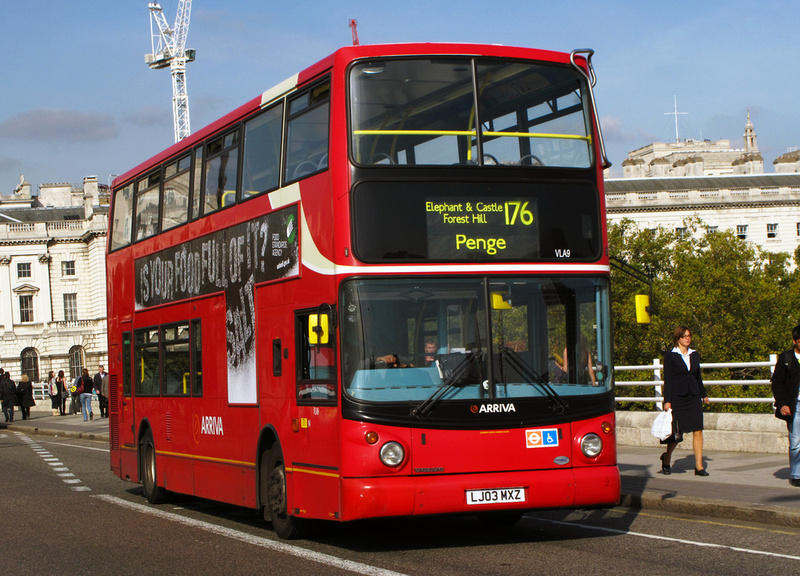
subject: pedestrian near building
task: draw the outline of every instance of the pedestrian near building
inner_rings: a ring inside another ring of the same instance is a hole
[[[60,396],[58,386],[56,381],[56,377],[55,372],[51,370],[49,373],[47,383],[48,381],[48,392],[50,396],[51,402],[52,415],[54,416],[58,415],[59,411],[60,401]]]
[[[101,419],[108,416],[108,404],[107,391],[103,392],[103,380],[107,375],[104,368],[104,364],[99,366],[99,372],[94,377],[93,381],[94,389],[97,393]]]
[[[771,380],[771,386],[776,408],[775,416],[786,421],[788,430],[789,442],[790,485],[800,487],[800,361],[800,325],[794,327],[791,335],[793,342],[793,347],[783,352],[778,358]]]
[[[16,400],[16,386],[6,371],[0,377],[0,402],[2,402],[2,408],[5,419],[5,422],[13,422],[14,418],[14,407]]]
[[[59,414],[63,416],[66,414],[66,404],[69,393],[67,389],[67,384],[64,371],[60,369],[56,378],[56,383],[58,388],[59,394]]]
[[[106,372],[101,383],[101,392],[106,399],[105,408],[105,418],[109,418],[109,376]]]
[[[73,415],[76,414],[80,414],[81,410],[80,395],[83,389],[82,377],[82,373],[79,373],[70,387],[70,392],[71,400],[69,408],[69,414]]]
[[[91,403],[93,395],[92,393],[93,389],[93,380],[89,373],[88,369],[84,368],[82,372],[81,380],[82,386],[82,391],[80,394],[80,399],[83,421],[93,420],[93,415]]]
[[[690,330],[685,326],[680,326],[675,329],[673,336],[673,348],[664,355],[664,410],[672,410],[673,421],[679,434],[692,432],[693,448],[695,459],[695,475],[704,477],[709,475],[704,466],[702,453],[703,445],[703,416],[702,403],[710,403],[702,379],[700,369],[700,357],[698,352],[690,348],[692,338]],[[671,474],[671,457],[678,441],[668,439],[666,452],[661,454],[662,473]]]
[[[22,415],[22,419],[25,420],[30,418],[30,408],[36,405],[33,396],[33,387],[27,375],[23,375],[21,378],[17,388],[18,401]]]

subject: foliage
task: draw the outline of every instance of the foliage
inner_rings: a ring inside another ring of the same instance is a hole
[[[671,337],[676,325],[686,325],[693,334],[692,347],[700,352],[703,362],[744,362],[761,361],[791,345],[791,328],[800,323],[800,249],[794,255],[794,266],[789,254],[766,252],[740,239],[730,231],[711,231],[697,218],[686,220],[687,233],[681,237],[676,232],[663,229],[639,229],[630,219],[608,225],[610,254],[646,273],[653,281],[650,309],[652,323],[643,325],[636,324],[634,301],[635,294],[647,293],[647,287],[629,275],[612,268],[612,307],[616,365],[649,365],[672,347]],[[715,386],[712,397],[771,397],[768,386]],[[739,380],[768,379],[769,369],[751,369],[704,371],[704,378]],[[712,404],[714,411],[768,411],[771,407],[761,404]],[[619,387],[618,395],[647,396],[652,395],[652,387]],[[618,379],[649,380],[653,372],[618,373]],[[623,408],[637,409],[632,404]]]

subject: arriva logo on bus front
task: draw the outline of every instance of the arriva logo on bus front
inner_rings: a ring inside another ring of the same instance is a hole
[[[516,412],[515,405],[512,403],[505,404],[492,404],[472,405],[470,408],[471,412],[476,413],[501,413]]]

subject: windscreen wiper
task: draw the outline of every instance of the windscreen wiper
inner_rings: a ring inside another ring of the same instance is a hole
[[[528,364],[514,351],[507,347],[501,347],[501,359],[510,365],[515,370],[526,379],[529,384],[541,387],[545,394],[551,401],[551,407],[556,414],[563,415],[568,408],[568,404],[553,388],[546,380]]]
[[[468,375],[471,368],[479,359],[480,353],[467,352],[464,357],[451,369],[445,367],[445,358],[437,359],[436,364],[440,374],[444,381],[442,385],[428,398],[419,405],[411,410],[411,415],[418,418],[422,418],[426,416],[441,399],[447,391],[456,386],[466,384],[464,377]],[[445,356],[450,357],[454,355],[450,354]],[[450,374],[445,374],[446,369]]]

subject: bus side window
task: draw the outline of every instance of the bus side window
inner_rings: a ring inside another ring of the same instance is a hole
[[[194,220],[200,216],[200,205],[202,193],[202,176],[203,172],[202,168],[203,150],[202,145],[195,149],[192,174],[192,184],[189,220]]]
[[[138,241],[154,235],[158,233],[159,215],[159,198],[161,179],[161,172],[159,170],[139,180],[137,184],[136,195],[135,230],[135,236],[134,241]]]
[[[202,209],[205,215],[227,206],[235,204],[238,172],[238,163],[239,129],[208,142],[206,149],[206,157],[204,165],[205,175],[205,190]]]
[[[284,177],[286,181],[293,181],[328,168],[328,135],[330,88],[330,81],[318,85],[289,102],[289,118],[287,128],[287,145],[285,173]]]
[[[135,352],[134,361],[134,390],[136,396],[158,396],[160,392],[160,376],[159,341],[160,329],[157,327],[135,330],[134,337]]]
[[[283,105],[279,104],[250,120],[245,124],[241,199],[245,199],[279,187],[280,181],[280,162],[283,116]]]
[[[114,194],[113,213],[111,224],[111,250],[115,250],[122,247],[129,245],[131,241],[133,214],[133,193],[134,187],[132,183],[122,188],[116,190]]]
[[[192,395],[195,397],[201,397],[203,392],[202,375],[202,351],[201,322],[199,319],[191,321],[191,368],[193,376],[192,385]]]
[[[164,376],[164,396],[189,396],[191,392],[190,332],[188,323],[162,327],[162,341]]]
[[[296,317],[297,345],[296,361],[297,365],[297,400],[299,404],[336,404],[336,375],[334,333],[330,328],[322,328],[332,325],[327,314],[315,310],[311,312],[298,313]]]
[[[165,180],[162,203],[161,231],[167,230],[188,221],[189,197],[191,156],[187,155],[167,165],[165,169]]]

